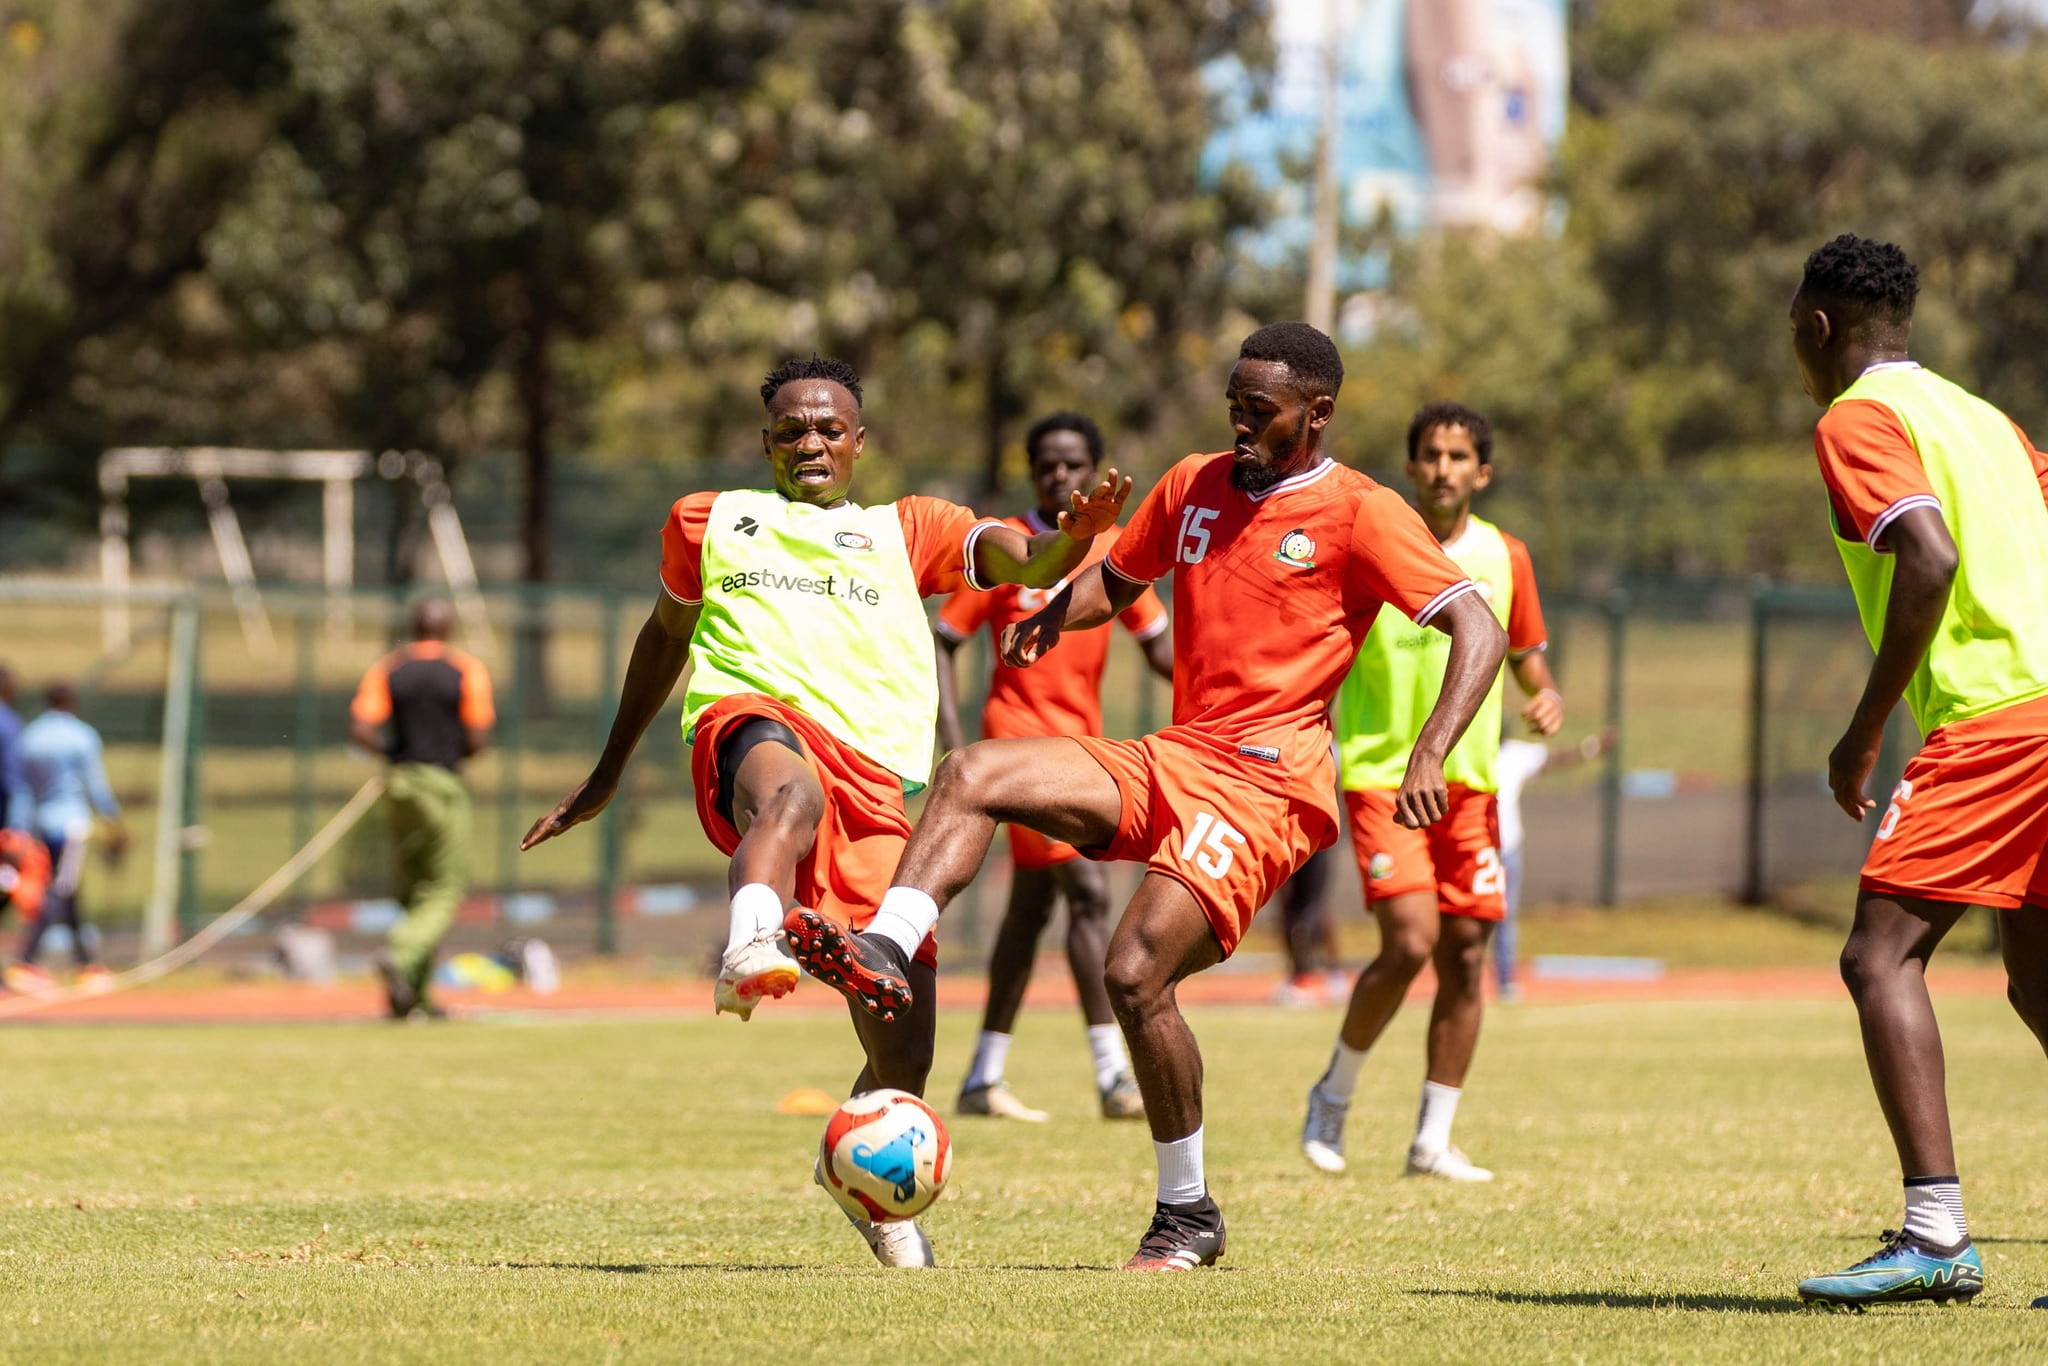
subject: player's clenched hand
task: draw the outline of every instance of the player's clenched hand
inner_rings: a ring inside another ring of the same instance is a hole
[[[1876,764],[1882,739],[1881,730],[1875,736],[1862,734],[1860,727],[1852,726],[1828,755],[1829,785],[1838,806],[1855,821],[1862,822],[1865,812],[1874,808],[1877,803],[1865,795],[1865,785]]]
[[[1427,755],[1418,750],[1413,753],[1396,797],[1395,818],[1405,828],[1420,829],[1436,822],[1448,812],[1448,786],[1444,775],[1442,759]]]
[[[1546,737],[1555,735],[1562,728],[1564,717],[1562,699],[1554,689],[1545,688],[1530,698],[1521,711],[1522,718],[1534,733]]]
[[[1070,493],[1070,507],[1059,515],[1060,529],[1075,540],[1087,540],[1115,526],[1132,488],[1132,479],[1120,476],[1114,467],[1107,470],[1093,489],[1085,495],[1078,491]]]
[[[1038,612],[1005,628],[998,641],[999,652],[1004,662],[1012,667],[1027,668],[1057,645],[1062,629],[1071,592],[1070,588],[1063,591]]]
[[[525,851],[599,814],[609,803],[615,792],[615,786],[588,779],[569,794],[553,810],[536,821],[520,842],[519,849]]]

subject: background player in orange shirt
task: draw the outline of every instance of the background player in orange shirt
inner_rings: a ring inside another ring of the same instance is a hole
[[[1068,918],[1066,947],[1090,1042],[1101,1112],[1107,1118],[1143,1118],[1143,1104],[1112,1012],[1103,976],[1108,936],[1108,888],[1105,870],[1071,846],[1014,823],[1008,827],[1013,868],[1010,898],[991,954],[989,994],[973,1060],[959,1096],[958,1112],[1042,1122],[1049,1116],[1018,1101],[1006,1083],[1004,1069],[1016,1018],[1031,977],[1038,942],[1058,900],[1064,897]],[[1027,672],[997,660],[982,717],[982,738],[1103,734],[1100,688],[1108,653],[1108,627],[1074,634],[1063,649]],[[1037,507],[1007,522],[1030,536],[1053,528],[1072,495],[1093,485],[1104,452],[1101,431],[1086,415],[1060,411],[1033,424],[1024,440]],[[984,592],[967,588],[949,599],[937,617],[941,745],[950,752],[965,744],[957,700],[957,648],[985,625],[995,634],[1042,609],[1064,582],[1047,591],[1006,585]],[[1161,678],[1172,678],[1172,650],[1165,607],[1149,588],[1118,618],[1141,644],[1148,663]],[[1110,551],[1119,533],[1113,526],[1092,541],[1084,568]]]
[[[1149,494],[1114,549],[1039,614],[1005,632],[1005,658],[1028,665],[1057,644],[1063,630],[1099,626],[1132,604],[1151,581],[1176,574],[1174,724],[1139,741],[1073,737],[984,741],[948,756],[935,777],[932,796],[870,933],[850,935],[799,909],[787,921],[801,960],[843,966],[851,986],[902,981],[912,949],[979,869],[999,821],[1020,822],[1098,858],[1144,862],[1147,872],[1110,943],[1106,981],[1143,1093],[1159,1171],[1156,1211],[1129,1270],[1187,1270],[1223,1255],[1223,1216],[1208,1192],[1203,1161],[1202,1061],[1196,1041],[1175,1000],[1176,983],[1231,954],[1257,910],[1312,852],[1333,843],[1339,830],[1328,706],[1382,605],[1443,628],[1453,641],[1442,694],[1416,746],[1396,803],[1404,825],[1429,825],[1448,808],[1442,762],[1483,701],[1505,657],[1505,631],[1400,495],[1333,461],[1319,449],[1344,372],[1331,339],[1301,322],[1263,327],[1245,340],[1226,389],[1235,446],[1182,459]]]

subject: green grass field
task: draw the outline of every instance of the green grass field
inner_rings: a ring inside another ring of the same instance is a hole
[[[1221,1268],[1174,1278],[1116,1274],[1149,1212],[1151,1164],[1143,1130],[1092,1120],[1084,1050],[1071,1018],[1029,1017],[1010,1070],[1020,1092],[1058,1112],[1043,1129],[958,1122],[955,1181],[928,1221],[945,1270],[885,1274],[806,1178],[820,1120],[775,1117],[772,1102],[799,1084],[838,1089],[856,1065],[843,1022],[830,1016],[438,1027],[14,1028],[0,1034],[9,1124],[0,1196],[0,1354],[11,1360],[474,1361],[833,1359],[1591,1361],[2038,1360],[2048,1353],[2048,1314],[2026,1308],[2048,1285],[2048,1179],[2036,1163],[2048,1109],[2039,1053],[1998,1002],[1968,999],[1944,1010],[1966,1182],[1990,1283],[1976,1307],[1839,1314],[1801,1309],[1790,1294],[1799,1275],[1860,1257],[1896,1209],[1892,1164],[1845,1003],[1515,1008],[1495,1012],[1458,1126],[1461,1144],[1502,1175],[1491,1187],[1453,1189],[1396,1179],[1419,1073],[1420,1016],[1406,1013],[1367,1070],[1352,1128],[1353,1174],[1336,1180],[1309,1171],[1292,1146],[1302,1090],[1320,1067],[1335,1015],[1212,1009],[1194,1021],[1208,1048],[1209,1168],[1230,1222],[1231,1248]],[[948,1015],[933,1090],[951,1096],[975,1022]]]

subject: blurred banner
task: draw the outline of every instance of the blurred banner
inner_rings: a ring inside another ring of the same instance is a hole
[[[1274,253],[1300,248],[1310,237],[1312,167],[1322,114],[1327,51],[1333,39],[1338,56],[1333,158],[1342,222],[1351,227],[1370,225],[1385,207],[1402,230],[1438,225],[1479,225],[1510,233],[1532,232],[1544,218],[1545,202],[1538,183],[1563,132],[1567,102],[1566,0],[1275,0],[1272,27],[1278,57],[1270,89],[1263,89],[1233,59],[1220,63],[1210,73],[1219,102],[1219,129],[1205,151],[1204,171],[1214,176],[1234,162],[1282,195],[1282,216],[1271,232]],[[1357,285],[1358,262],[1345,262],[1344,282]]]

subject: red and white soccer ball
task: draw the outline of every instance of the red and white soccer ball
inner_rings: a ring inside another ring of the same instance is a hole
[[[852,1096],[830,1117],[821,1142],[821,1170],[827,1191],[850,1215],[873,1223],[914,1218],[928,1207],[943,1190],[950,1168],[950,1138],[937,1113],[921,1099],[902,1090],[881,1089]]]

